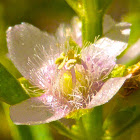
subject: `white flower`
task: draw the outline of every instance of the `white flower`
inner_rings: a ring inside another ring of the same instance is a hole
[[[17,124],[37,124],[44,123],[60,119],[60,118],[64,117],[72,111],[77,109],[84,108],[91,108],[105,103],[109,101],[117,92],[128,77],[120,77],[116,78],[106,79],[108,75],[111,71],[115,65],[116,56],[120,54],[126,47],[127,43],[124,40],[126,36],[122,35],[119,25],[115,25],[112,21],[111,29],[109,28],[105,30],[107,37],[102,38],[94,44],[90,44],[87,48],[75,46],[74,42],[71,43],[71,39],[76,41],[79,46],[82,46],[81,37],[80,24],[73,20],[74,26],[72,23],[72,27],[61,28],[65,25],[61,25],[54,36],[48,34],[48,33],[40,31],[40,30],[30,24],[24,23],[9,28],[7,32],[7,38],[9,53],[11,59],[17,68],[25,78],[29,80],[32,84],[46,91],[42,96],[38,97],[33,97],[16,105],[11,106],[10,110],[10,114],[13,121]],[[122,37],[118,40],[118,35]],[[126,24],[120,28],[123,29]]]

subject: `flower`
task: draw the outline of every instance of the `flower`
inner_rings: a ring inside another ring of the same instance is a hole
[[[105,103],[109,101],[117,92],[128,77],[120,77],[107,79],[108,74],[110,73],[115,65],[116,56],[120,54],[126,47],[127,43],[123,41],[123,36],[120,31],[118,25],[109,26],[113,29],[107,29],[106,32],[107,32],[106,36],[98,41],[94,44],[91,44],[87,47],[82,47],[81,37],[81,33],[79,24],[73,24],[72,23],[73,27],[68,26],[64,29],[64,25],[61,25],[54,36],[47,33],[41,31],[35,27],[27,23],[23,23],[9,28],[7,32],[7,39],[9,54],[11,59],[17,68],[25,78],[29,80],[33,84],[41,89],[45,90],[45,93],[39,97],[32,97],[18,104],[14,105],[10,107],[10,111],[11,119],[17,124],[37,124],[49,122],[60,119],[64,117],[74,110],[83,108],[84,109],[88,109]],[[116,37],[110,34],[114,31],[116,35],[120,34],[121,38],[121,41],[114,38]],[[73,23],[76,22],[76,20],[73,20]],[[110,35],[113,39],[109,38]]]

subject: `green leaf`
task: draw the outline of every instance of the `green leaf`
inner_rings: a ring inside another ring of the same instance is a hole
[[[131,128],[138,122],[140,121],[139,115],[140,116],[139,110],[138,108],[140,107],[136,106],[132,106],[134,107],[129,107],[122,109],[119,111],[112,114],[108,116],[103,125],[104,130],[105,134],[105,137],[117,137],[121,135]]]
[[[139,25],[140,21],[140,14],[139,10],[140,0],[135,0],[135,2],[131,0],[129,0],[129,7],[130,9],[128,14],[125,19],[126,19],[127,22],[132,23],[131,30],[130,38],[129,41],[129,45],[131,45],[135,43],[140,37],[140,31],[139,33],[140,27]]]
[[[17,78],[21,77],[21,75],[17,69],[12,62],[13,61],[10,61],[8,57],[5,55],[1,55],[0,53],[0,62],[12,75]]]
[[[123,77],[124,76],[126,72],[126,68],[125,65],[121,65],[120,64],[116,65],[112,71],[109,76],[109,78],[119,77]]]
[[[4,13],[4,5],[3,7],[2,3],[0,3],[0,56],[6,54],[7,52],[6,42],[5,37],[6,39],[6,34],[5,30],[6,30],[4,19],[4,15],[3,17]]]
[[[116,65],[112,71],[109,75],[108,78],[121,77],[131,74],[131,77],[127,79],[119,91],[120,94],[124,96],[128,96],[128,95],[133,93],[135,91],[140,89],[140,62],[137,63],[137,64],[127,67],[124,65]]]
[[[120,77],[125,76],[129,74],[130,74],[134,75],[132,76],[140,74],[140,60],[139,62],[131,66],[121,65],[122,64],[117,64],[112,71],[109,76],[109,78]]]
[[[17,104],[18,103],[29,98],[29,96],[26,92],[22,87],[18,81],[7,71],[1,63],[0,64],[0,100],[5,102],[11,105]]]
[[[140,13],[132,13],[134,14],[130,14],[127,18],[126,16],[126,20],[130,23],[132,23],[130,36],[129,40],[128,44],[129,42],[129,46],[133,45],[140,37],[140,31],[139,33],[140,27],[139,28],[140,18]]]
[[[42,125],[29,126],[23,125],[16,126],[20,135],[21,139],[22,140],[46,140],[44,139],[49,140],[53,140],[53,139],[50,133],[49,128],[47,125],[44,124]]]
[[[66,0],[66,1],[73,9],[79,16],[83,14],[81,13],[85,12],[83,11],[84,9],[83,10],[82,0]]]
[[[112,136],[114,135],[119,131],[126,125],[129,123],[127,122],[130,122],[133,117],[133,114],[135,110],[135,107],[131,108],[124,109],[118,112],[114,113],[108,117],[106,119],[103,125],[104,131],[107,132],[108,135]]]
[[[28,80],[23,77],[19,78],[18,80],[22,86],[26,91],[30,97],[37,97],[42,95],[45,91],[43,89],[39,89],[38,87],[32,85]]]

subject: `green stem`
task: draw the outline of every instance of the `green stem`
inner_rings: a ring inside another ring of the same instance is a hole
[[[59,131],[59,133],[71,139],[76,140],[80,139],[77,135],[73,134],[72,131],[65,126],[60,122],[58,121],[53,121],[55,122],[50,122],[49,125],[53,127]]]
[[[87,140],[96,140],[101,139],[101,138],[103,134],[102,125],[103,127],[103,120],[102,116],[103,118],[102,110],[102,106],[97,106],[99,107],[95,107],[92,112],[91,112],[88,114],[84,116],[83,116],[82,120],[83,118],[84,125],[88,136]]]
[[[82,17],[82,30],[83,40],[83,44],[86,41],[95,42],[93,41],[97,38],[95,37],[98,37],[102,35],[102,22],[103,14],[100,10],[99,3],[97,0],[83,0],[84,13]]]
[[[83,120],[81,117],[78,122],[82,136],[82,139],[80,140],[84,140],[87,139],[88,140],[88,136],[84,125]]]

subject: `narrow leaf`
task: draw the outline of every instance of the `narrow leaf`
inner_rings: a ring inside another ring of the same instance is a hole
[[[20,102],[29,98],[29,96],[26,92],[22,87],[18,81],[7,71],[1,63],[0,64],[0,100],[5,102],[11,105],[16,104]]]
[[[84,8],[83,10],[82,0],[66,0],[66,1],[73,9],[79,16],[82,15]]]
[[[53,140],[53,139],[51,135],[49,129],[50,128],[46,126],[48,125],[42,124],[44,125],[37,125],[31,126],[21,125],[17,126],[19,133],[22,139],[23,140],[27,139],[28,140],[46,140],[44,139],[49,140]]]

